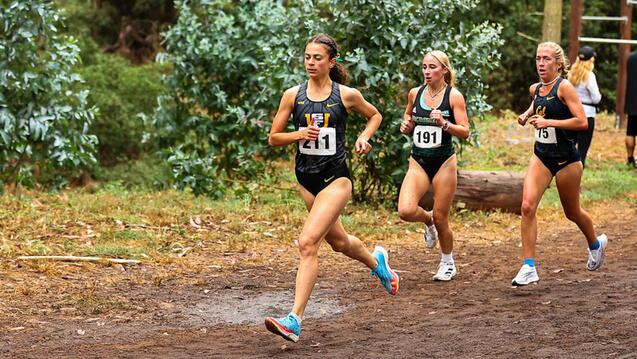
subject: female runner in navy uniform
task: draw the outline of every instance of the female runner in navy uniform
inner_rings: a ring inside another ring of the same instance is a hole
[[[399,197],[398,211],[402,220],[413,222],[422,222],[426,224],[425,235],[425,245],[432,249],[440,238],[441,258],[438,270],[433,279],[437,281],[449,281],[458,273],[452,256],[453,242],[453,233],[449,227],[448,216],[456,188],[457,180],[457,162],[452,141],[452,135],[466,140],[469,135],[468,119],[464,97],[454,86],[455,76],[448,57],[443,51],[432,51],[424,56],[422,67],[425,85],[410,89],[403,121],[399,130],[405,134],[413,133],[413,146],[408,170],[403,181]],[[426,212],[418,203],[432,185],[434,195],[433,212]]]
[[[583,168],[576,145],[576,131],[586,130],[588,125],[584,110],[574,87],[569,81],[564,79],[567,73],[568,63],[562,48],[554,42],[546,42],[538,45],[536,56],[536,66],[541,82],[530,86],[529,92],[533,100],[530,106],[518,119],[518,123],[523,126],[528,122],[536,129],[534,151],[530,161],[524,182],[521,210],[521,226],[522,248],[524,263],[512,282],[513,286],[522,286],[539,281],[534,259],[537,234],[537,223],[536,214],[538,205],[546,189],[554,176],[564,212],[567,218],[577,224],[586,238],[589,248],[587,269],[592,271],[598,269],[602,264],[608,241],[606,235],[596,236],[591,216],[581,208],[579,200],[580,186]]]
[[[335,251],[340,252],[367,265],[380,280],[385,289],[392,295],[398,291],[400,277],[389,268],[387,251],[378,245],[371,254],[358,238],[346,232],[338,216],[351,196],[352,184],[345,160],[345,130],[348,111],[355,110],[367,119],[367,125],[354,144],[357,154],[366,154],[372,149],[369,140],[379,127],[382,117],[376,108],[364,99],[359,91],[343,85],[347,79],[347,72],[336,60],[338,53],[337,43],[331,37],[322,34],[310,38],[306,44],[304,65],[309,76],[307,83],[285,90],[268,139],[271,146],[283,146],[297,142],[296,176],[300,186],[300,193],[309,212],[308,216],[298,238],[300,261],[297,273],[294,305],[289,315],[282,318],[266,317],[265,324],[268,330],[294,342],[298,341],[301,330],[301,319],[318,275],[318,249],[323,238]],[[291,114],[296,131],[284,132]]]

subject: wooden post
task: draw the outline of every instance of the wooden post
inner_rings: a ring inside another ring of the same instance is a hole
[[[579,46],[579,37],[581,33],[582,26],[583,4],[583,0],[570,0],[571,8],[570,18],[569,39],[569,44],[568,55],[570,63],[573,64],[578,56]]]
[[[544,15],[542,31],[542,41],[551,41],[555,42],[559,44],[561,40],[562,7],[562,0],[545,0],[544,9]]]
[[[627,123],[627,119],[624,111],[624,107],[626,99],[627,63],[627,59],[630,52],[630,44],[619,44],[619,60],[617,70],[617,85],[616,92],[617,96],[616,101],[616,127],[625,128]],[[627,0],[620,0],[621,16],[627,17],[627,21],[621,23],[620,28],[621,39],[630,40],[631,38],[632,12],[632,7],[628,5]]]

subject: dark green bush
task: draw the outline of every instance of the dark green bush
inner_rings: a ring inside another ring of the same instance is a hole
[[[76,176],[80,171],[95,164],[94,152],[97,140],[90,132],[91,122],[95,119],[96,109],[87,103],[88,91],[83,89],[81,76],[73,72],[79,61],[79,49],[74,39],[59,32],[64,26],[60,14],[49,1],[42,0],[22,1],[1,0],[0,5],[0,109],[0,181],[30,186],[39,180],[56,187],[65,186],[68,177]]]
[[[477,116],[489,108],[483,94],[483,76],[499,62],[499,27],[487,22],[481,23],[469,16],[479,3],[475,0],[383,1],[366,0],[318,1],[294,1],[286,9],[277,1],[192,0],[176,2],[180,15],[176,24],[164,34],[167,53],[160,58],[173,65],[174,72],[165,78],[169,91],[161,97],[154,117],[155,135],[170,149],[164,154],[173,167],[173,176],[179,188],[190,187],[196,193],[219,196],[226,185],[224,179],[253,179],[262,174],[264,163],[280,153],[268,147],[267,140],[272,115],[276,110],[283,91],[306,80],[302,58],[304,42],[312,35],[323,32],[331,34],[341,45],[341,55],[352,76],[352,86],[359,88],[384,116],[383,124],[372,141],[375,150],[363,157],[352,154],[350,166],[355,175],[355,198],[359,200],[380,200],[394,197],[397,186],[407,167],[408,141],[398,130],[408,89],[423,82],[420,62],[427,51],[437,49],[449,52],[459,76],[459,87],[466,97],[470,116]],[[353,117],[348,123],[347,140],[351,147],[365,123],[361,118]]]
[[[137,113],[151,113],[157,103],[156,98],[164,89],[161,80],[161,74],[167,67],[157,64],[152,64],[140,66],[131,66],[128,61],[115,55],[96,54],[94,65],[82,67],[78,69],[91,91],[88,98],[89,104],[97,106],[100,110],[100,117],[94,122],[91,132],[97,136],[99,140],[98,152],[100,161],[103,165],[111,165],[118,162],[139,158],[142,154],[156,150],[153,144],[144,142],[143,135],[149,129]]]
[[[171,169],[170,165],[157,156],[147,156],[134,161],[118,163],[110,167],[99,167],[94,170],[93,175],[94,179],[100,182],[111,183],[117,183],[126,188],[134,188],[140,190],[160,190],[169,188],[172,183]]]

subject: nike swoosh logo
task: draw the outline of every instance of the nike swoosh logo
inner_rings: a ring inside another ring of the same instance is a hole
[[[547,100],[550,100],[556,97],[554,96],[550,97],[548,97]]]
[[[561,162],[556,163],[560,166],[566,163],[568,161],[565,161]]]
[[[336,103],[332,104],[327,104],[326,107],[329,108],[333,107],[334,106],[339,105]]]
[[[332,176],[326,179],[324,179],[324,182],[327,183],[331,181],[333,179],[334,179],[335,176]]]
[[[303,105],[305,102],[306,101],[298,101],[297,104]]]

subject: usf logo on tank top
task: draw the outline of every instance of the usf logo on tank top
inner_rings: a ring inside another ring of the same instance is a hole
[[[302,154],[309,155],[325,156],[334,155],[336,152],[336,127],[328,127],[331,114],[329,113],[306,113],[305,116],[307,126],[305,127],[299,127],[299,130],[304,130],[311,126],[318,127],[320,131],[317,139],[313,141],[307,140],[301,140],[299,143],[299,150]]]
[[[310,100],[307,95],[307,81],[299,86],[292,115],[292,119],[296,130],[302,131],[311,126],[319,128],[319,133],[317,139],[311,141],[307,140],[299,140],[295,159],[296,165],[296,171],[311,174],[334,168],[344,163],[346,154],[344,149],[347,112],[341,100],[339,83],[332,82],[332,90],[328,98],[321,101]]]

